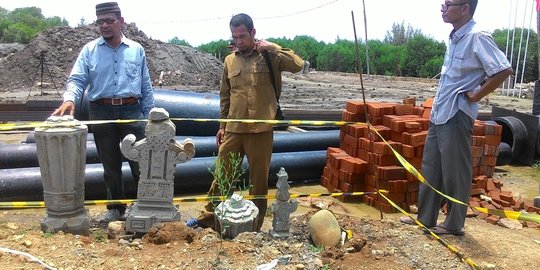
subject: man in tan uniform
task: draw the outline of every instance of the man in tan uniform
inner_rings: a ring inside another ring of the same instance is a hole
[[[236,49],[225,58],[220,91],[220,118],[225,119],[275,119],[277,104],[276,92],[279,97],[281,90],[281,71],[300,72],[304,66],[304,61],[291,50],[265,40],[255,40],[256,31],[251,17],[245,14],[237,14],[230,19],[230,28]],[[241,159],[246,155],[249,165],[250,195],[268,195],[268,177],[271,159],[273,139],[273,124],[256,123],[252,124],[244,123],[221,123],[220,128],[216,136],[216,142],[219,148],[218,158],[226,165],[231,153],[239,153]],[[186,224],[190,227],[206,227],[215,228],[214,206],[211,202],[205,206],[205,211],[196,219],[189,220]],[[267,205],[266,199],[253,200],[259,210],[257,231],[261,228],[266,211]],[[276,89],[274,91],[269,68],[262,53],[267,53],[270,59],[275,81]],[[208,194],[213,195],[221,195],[215,179],[214,180]],[[224,166],[228,170],[232,169]]]

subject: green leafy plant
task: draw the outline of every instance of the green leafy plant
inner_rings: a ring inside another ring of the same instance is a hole
[[[308,248],[309,251],[313,253],[319,253],[324,250],[324,248],[321,244],[321,246],[310,245]]]
[[[94,237],[96,242],[101,243],[106,243],[108,240],[107,234],[103,231],[99,230],[97,232],[96,230]]]
[[[237,187],[240,191],[240,195],[244,193],[250,186],[246,184],[246,180],[244,177],[241,183],[241,177],[245,174],[245,169],[241,167],[243,158],[239,153],[231,152],[225,157],[217,157],[214,170],[210,168],[209,169],[213,176],[220,194],[221,200],[210,200],[215,209],[218,207],[220,202],[225,201],[232,196]],[[220,235],[220,242],[219,249],[217,253],[216,264],[220,261],[218,256],[224,254],[223,245],[224,234],[228,226],[222,222],[216,216],[216,221],[219,237]],[[221,208],[221,214],[226,215],[226,208]],[[221,207],[225,207],[223,203]]]

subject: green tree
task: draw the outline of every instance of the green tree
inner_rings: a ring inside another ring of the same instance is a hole
[[[0,7],[0,42],[5,43],[16,42],[25,44],[30,42],[38,33],[46,29],[69,24],[66,20],[56,16],[55,17],[45,18],[42,13],[41,9],[36,7],[31,7],[17,8],[10,12],[5,9]]]
[[[441,70],[441,66],[436,67],[435,65],[443,62],[442,57],[443,59],[446,48],[445,44],[442,42],[437,42],[432,38],[421,35],[416,35],[404,44],[404,57],[403,57],[400,65],[402,68],[403,76],[412,77],[433,77]],[[429,62],[429,66],[425,65]]]
[[[406,28],[404,22],[399,23],[401,24],[395,23],[393,23],[392,28],[391,30],[386,33],[384,40],[385,43],[389,43],[397,45],[401,45],[405,44],[408,40],[416,36],[423,35],[421,31],[422,30],[415,29],[409,24]]]
[[[267,40],[273,43],[275,43],[281,46],[281,47],[290,48],[291,48],[292,42],[293,41],[284,37],[281,38],[268,38]]]
[[[229,42],[228,40],[224,40],[222,39],[217,41],[213,41],[209,43],[198,46],[197,49],[204,52],[214,55],[217,58],[222,60],[230,53],[230,49],[228,48]]]
[[[168,43],[178,45],[190,47],[192,47],[186,40],[182,39],[180,39],[176,36],[174,37],[168,41]]]
[[[514,75],[518,76],[518,82],[521,82],[521,78],[523,73],[523,82],[531,82],[537,80],[539,75],[538,72],[538,35],[535,31],[531,29],[516,28],[509,31],[506,29],[498,29],[493,32],[492,35],[497,45],[503,52],[507,52],[507,57],[509,61],[512,60],[512,66],[514,69]],[[513,50],[512,49],[512,37],[514,37]],[[520,66],[516,69],[518,58]],[[510,38],[508,44],[507,43],[508,33]],[[527,43],[527,35],[529,35],[528,42],[528,46]],[[520,44],[521,46],[521,52],[520,49]]]
[[[317,56],[320,50],[325,46],[324,42],[318,42],[315,38],[308,36],[297,36],[291,41],[290,47],[294,52],[300,56],[305,60],[309,61],[312,68],[317,68]]]
[[[355,52],[355,45],[352,41],[344,40],[338,40],[333,44],[329,44],[323,47],[320,52],[316,59],[318,65],[318,69],[323,70],[329,71],[350,72],[355,72],[356,70],[355,59],[356,61]]]
[[[375,74],[390,76],[402,76],[401,68],[400,63],[404,53],[404,47],[396,45],[390,43],[386,43],[378,40],[369,40],[370,54],[370,65],[371,71]]]

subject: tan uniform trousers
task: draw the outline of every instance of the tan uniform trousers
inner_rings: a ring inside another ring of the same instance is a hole
[[[273,135],[273,130],[259,133],[236,133],[226,132],[223,139],[223,142],[220,146],[218,156],[223,164],[223,168],[230,169],[227,164],[227,158],[229,158],[231,153],[239,153],[241,158],[247,156],[249,176],[249,183],[251,186],[249,192],[250,195],[268,195],[268,177],[272,153]],[[209,202],[205,207],[205,211],[198,217],[198,221],[206,226],[215,229],[214,207],[220,202]],[[259,231],[263,223],[267,207],[267,199],[252,200],[259,210],[257,231]],[[220,196],[221,194],[215,178],[208,193],[209,196]]]

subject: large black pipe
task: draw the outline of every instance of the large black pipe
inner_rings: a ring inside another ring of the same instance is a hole
[[[285,168],[289,176],[288,180],[294,184],[320,180],[326,160],[326,150],[318,151],[290,152],[273,154],[269,176],[269,186],[274,186],[277,181],[277,173],[281,166]],[[32,201],[43,200],[43,191],[39,167],[28,168],[8,169],[0,170],[0,201]],[[212,181],[211,170],[215,163],[215,157],[203,157],[193,159],[186,163],[177,165],[174,178],[175,194],[189,194],[207,191]],[[85,179],[85,198],[90,200],[95,199],[106,199],[106,192],[102,174],[103,170],[101,164],[90,164],[86,166]],[[131,175],[128,164],[124,163],[122,170],[128,198],[136,198],[136,187]],[[244,169],[248,163],[244,161]]]
[[[538,81],[535,81],[534,90],[534,94],[532,111],[532,115],[539,116],[540,114],[540,81],[536,80]]]
[[[273,153],[306,151],[325,150],[329,147],[339,147],[339,130],[327,130],[325,131],[316,131],[292,133],[284,133],[276,132],[274,136]],[[26,143],[24,144],[12,144],[0,145],[0,169],[16,168],[35,167],[39,166],[37,156],[35,143]],[[203,157],[216,156],[218,151],[215,141],[215,136],[190,136],[195,141],[196,157]],[[87,143],[87,149],[86,164],[100,163],[100,161],[94,141],[89,140]],[[188,136],[177,136],[176,140],[181,143]]]
[[[176,90],[171,90],[154,88],[154,92],[155,106],[167,110],[171,118],[188,118],[211,119],[219,119],[219,98],[218,94],[208,93],[198,93]],[[180,121],[172,120],[176,125],[176,135],[183,135],[201,136],[210,135],[216,135],[220,123],[212,121],[206,122],[184,121]],[[77,106],[75,118],[79,120],[88,120],[88,110],[89,102],[85,95],[81,102]]]

